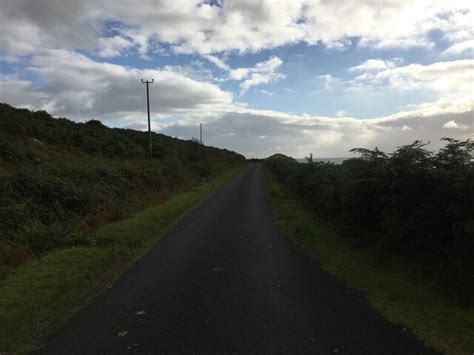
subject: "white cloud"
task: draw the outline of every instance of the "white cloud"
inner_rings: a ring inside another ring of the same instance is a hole
[[[318,157],[347,157],[350,149],[361,146],[371,148],[377,146],[381,149],[389,152],[404,144],[409,144],[416,140],[431,141],[430,149],[438,149],[442,144],[439,139],[447,134],[441,132],[441,128],[448,120],[454,120],[457,126],[465,129],[451,129],[448,136],[458,139],[474,138],[474,98],[461,98],[452,97],[421,105],[413,110],[371,119],[357,119],[350,117],[326,117],[307,115],[294,115],[272,111],[237,108],[205,121],[205,130],[208,136],[206,140],[209,144],[238,151],[247,156],[266,157],[278,151],[299,158],[306,156],[311,152]],[[188,139],[195,131],[197,120],[191,118],[162,128],[164,133]]]
[[[248,91],[248,89],[254,86],[271,83],[279,80],[285,78],[284,74],[272,72],[267,72],[269,73],[255,73],[251,74],[250,78],[243,81],[240,85],[241,91],[241,95],[246,92]]]
[[[253,67],[230,69],[228,76],[228,80],[244,80],[240,85],[241,91],[241,95],[246,92],[252,87],[257,85],[266,84],[277,81],[286,77],[284,74],[275,71],[281,66],[283,62],[280,58],[273,56],[266,61],[258,63]]]
[[[115,37],[98,38],[99,44],[98,55],[102,57],[113,57],[121,55],[124,51],[134,46],[133,42],[123,37],[119,36],[113,36]]]
[[[344,110],[338,110],[336,113],[336,117],[342,117],[347,116],[347,112]]]
[[[203,55],[203,57],[215,65],[219,68],[226,71],[230,70],[229,66],[221,59],[219,57],[211,55]]]
[[[20,79],[13,77],[0,75],[0,101],[19,107],[34,109],[39,109],[45,107],[50,100],[47,94],[34,88],[33,83],[29,81]]]
[[[326,74],[324,75],[320,75],[315,78],[322,83],[324,88],[328,90],[339,87],[339,86],[344,84],[344,80],[335,77],[330,74]]]
[[[360,65],[349,68],[350,73],[351,72],[376,72],[392,68],[396,66],[396,64],[394,60],[373,59],[369,59],[360,64]]]
[[[451,120],[443,124],[443,128],[452,129],[467,130],[468,128],[468,126],[466,125],[457,123],[455,120]]]
[[[144,86],[140,83],[140,79],[154,79],[155,83],[150,88],[150,100],[154,113],[164,115],[180,114],[209,115],[216,111],[222,111],[233,102],[232,94],[210,83],[194,80],[176,71],[152,69],[136,69],[108,63],[98,63],[78,53],[62,50],[50,50],[33,57],[27,70],[42,80],[42,89],[35,88],[32,83],[9,77],[1,77],[2,100],[17,105],[31,105],[40,109],[46,109],[54,114],[91,118],[92,114],[104,118],[112,118],[116,119],[137,115],[141,116],[146,105],[145,101]]]
[[[228,78],[231,80],[241,80],[247,78],[252,74],[257,73],[263,74],[268,73],[273,73],[283,62],[279,57],[273,56],[266,61],[258,63],[253,67],[239,68],[230,70]]]
[[[30,54],[42,48],[79,48],[106,55],[115,55],[114,51],[104,49],[98,35],[106,32],[106,24],[121,22],[124,27],[117,35],[128,41],[133,42],[138,53],[145,56],[152,54],[156,43],[167,43],[176,53],[197,53],[205,55],[231,51],[254,52],[287,44],[302,42],[310,44],[323,43],[329,48],[343,49],[351,44],[350,38],[361,38],[359,45],[380,48],[432,47],[433,43],[429,33],[439,30],[449,42],[456,43],[473,39],[472,8],[469,0],[380,1],[367,0],[331,1],[311,1],[305,0],[291,1],[253,0],[223,1],[221,6],[212,6],[200,0],[193,0],[176,2],[165,0],[142,0],[139,6],[130,6],[129,1],[107,1],[83,0],[79,2],[43,0],[44,6],[40,2],[25,0],[8,0],[1,5],[0,21],[3,25],[0,35],[0,48],[8,52],[19,54]],[[118,52],[129,48],[117,43]]]
[[[454,44],[447,49],[441,53],[441,56],[449,57],[450,56],[454,56],[465,55],[472,57],[470,58],[474,58],[474,39],[470,40],[464,41]]]
[[[238,80],[236,81],[242,80],[247,77],[248,77],[250,70],[250,68],[236,68],[238,69],[234,69],[230,70],[228,77],[228,80]]]
[[[377,61],[367,61],[358,66],[349,69],[349,71],[362,73],[352,81],[345,83],[350,90],[377,88],[384,86],[390,87],[400,91],[413,90],[430,90],[447,95],[457,93],[463,93],[469,96],[474,90],[474,60],[468,59],[460,60],[440,62],[426,65],[418,64],[411,64],[403,66],[386,66],[384,69],[384,63]]]

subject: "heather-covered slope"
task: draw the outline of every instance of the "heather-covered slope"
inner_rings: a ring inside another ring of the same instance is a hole
[[[187,189],[200,182],[228,171],[243,163],[244,159],[241,155],[225,150],[204,146],[192,141],[185,141],[153,133],[153,161],[148,160],[148,133],[126,129],[112,129],[95,120],[84,123],[76,123],[64,118],[53,118],[46,112],[15,108],[5,104],[0,104],[0,269],[4,272],[27,260],[54,248],[95,243],[94,231],[98,225],[127,217],[131,212],[151,204],[164,201],[172,194]]]

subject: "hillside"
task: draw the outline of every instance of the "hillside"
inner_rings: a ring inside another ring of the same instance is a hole
[[[99,121],[93,120],[83,123],[77,123],[65,118],[54,118],[46,112],[15,108],[5,104],[0,105],[0,271],[7,272],[19,264],[55,248],[95,243],[94,232],[97,227],[108,222],[125,218],[133,212],[150,205],[165,201],[172,195],[234,168],[243,163],[244,159],[241,155],[225,150],[204,146],[192,141],[185,141],[153,133],[153,161],[148,161],[148,133],[126,129],[108,128]]]
[[[266,158],[266,160],[281,160],[289,162],[296,162],[294,163],[298,162],[293,158],[280,153],[276,153]]]

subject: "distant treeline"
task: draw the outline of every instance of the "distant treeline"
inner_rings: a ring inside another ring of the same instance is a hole
[[[268,158],[265,163],[274,175],[297,196],[302,199],[309,210],[320,219],[339,226],[356,239],[359,245],[375,246],[381,257],[395,255],[417,260],[427,268],[427,273],[449,291],[454,300],[462,305],[474,302],[474,165],[473,160],[474,142],[443,138],[445,146],[435,153],[425,150],[426,144],[416,140],[413,144],[400,147],[393,153],[387,154],[377,149],[372,150],[360,148],[352,149],[361,157],[345,160],[342,164],[318,163],[299,164],[291,158],[279,155]]]
[[[148,133],[126,129],[108,128],[95,119],[84,123],[76,123],[64,118],[57,119],[42,111],[33,112],[26,109],[17,109],[5,104],[0,104],[0,272],[5,271],[30,258],[54,248],[74,245],[95,243],[94,230],[99,225],[125,217],[134,211],[151,204],[163,202],[170,195],[188,188],[202,181],[230,170],[245,162],[244,157],[234,152],[201,145],[195,141],[185,141],[153,133],[153,161],[148,160]]]

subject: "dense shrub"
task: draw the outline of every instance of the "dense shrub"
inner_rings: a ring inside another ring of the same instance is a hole
[[[280,156],[268,158],[265,163],[281,182],[285,184],[304,201],[310,210],[320,218],[345,227],[354,237],[361,238],[377,235],[369,241],[380,248],[387,248],[402,255],[418,256],[420,260],[435,260],[435,277],[448,285],[457,301],[467,303],[474,299],[474,185],[473,141],[461,141],[443,137],[445,146],[436,153],[428,152],[420,141],[400,147],[393,153],[387,154],[376,149],[372,150],[358,148],[351,150],[360,154],[360,158],[348,159],[340,165],[310,162],[304,165]]]
[[[0,160],[6,163],[14,163],[21,162],[26,160],[26,154],[24,150],[14,144],[13,141],[2,135],[0,135]]]
[[[153,161],[148,161],[148,133],[107,127],[97,120],[91,120],[84,123],[76,123],[66,119],[56,119],[43,111],[34,112],[24,109],[18,109],[0,103],[0,169],[0,196],[0,270],[10,269],[20,262],[54,248],[92,242],[93,229],[102,224],[125,217],[130,213],[170,194],[188,188],[204,179],[220,174],[243,163],[245,158],[235,153],[153,133]]]

